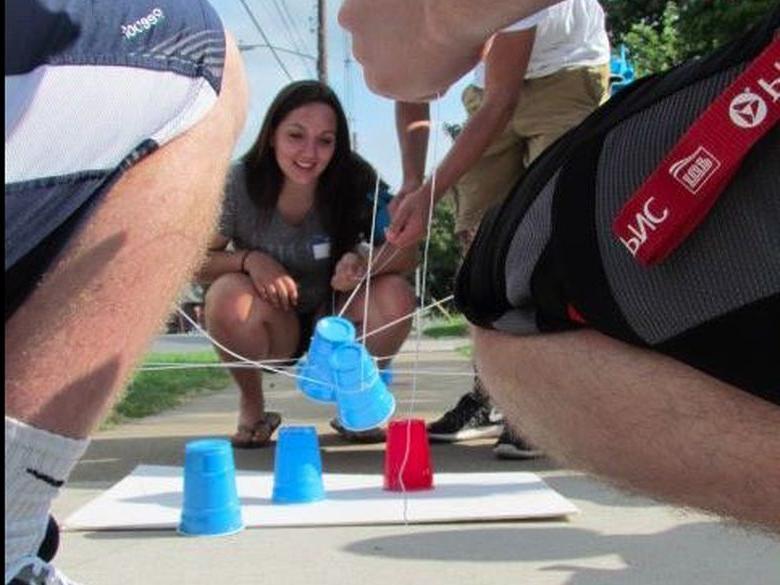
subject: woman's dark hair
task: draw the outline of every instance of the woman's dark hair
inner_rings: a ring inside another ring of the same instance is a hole
[[[280,91],[268,109],[258,137],[253,145],[240,161],[245,167],[247,191],[263,216],[269,217],[276,205],[284,182],[284,175],[279,167],[270,142],[279,125],[290,112],[302,106],[313,103],[322,103],[332,107],[336,117],[335,151],[331,160],[318,180],[315,196],[315,205],[332,242],[332,257],[335,261],[358,242],[363,230],[367,189],[366,182],[370,165],[351,151],[350,139],[346,116],[335,92],[326,85],[314,80],[305,80],[291,83]]]

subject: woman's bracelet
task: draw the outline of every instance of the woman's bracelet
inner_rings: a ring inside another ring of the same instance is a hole
[[[245,273],[247,273],[245,266],[245,264],[247,257],[251,254],[252,250],[245,250],[241,260],[240,268],[240,272]]]

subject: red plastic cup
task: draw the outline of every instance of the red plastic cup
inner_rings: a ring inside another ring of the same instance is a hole
[[[426,426],[424,421],[420,419],[392,420],[388,426],[386,444],[384,478],[384,489],[391,491],[411,491],[433,489],[433,472]],[[407,440],[409,446],[407,455]]]

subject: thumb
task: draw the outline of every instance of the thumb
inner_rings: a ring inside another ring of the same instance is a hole
[[[409,205],[407,205],[402,202],[399,206],[392,218],[391,223],[386,233],[387,240],[394,244],[393,238],[397,238],[400,233],[404,231],[409,220],[412,211]]]

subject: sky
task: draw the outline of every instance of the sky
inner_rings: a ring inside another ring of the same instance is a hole
[[[238,157],[249,148],[258,134],[265,112],[278,91],[292,80],[316,78],[316,0],[210,0],[228,29],[238,41],[249,80],[251,96],[248,119],[233,156]],[[328,81],[339,96],[348,116],[357,151],[375,166],[384,179],[394,188],[399,188],[402,178],[399,149],[396,135],[392,101],[373,94],[365,85],[361,67],[351,56],[348,34],[338,25],[337,14],[342,0],[326,0],[327,24]],[[452,141],[441,131],[442,123],[462,123],[466,116],[459,96],[468,80],[468,75],[430,108],[437,129],[429,141],[428,167],[429,172],[435,160],[440,160],[450,147]],[[263,35],[277,48],[276,55],[266,46],[249,47],[253,45],[268,45]],[[301,51],[310,57],[301,57],[285,51]]]

